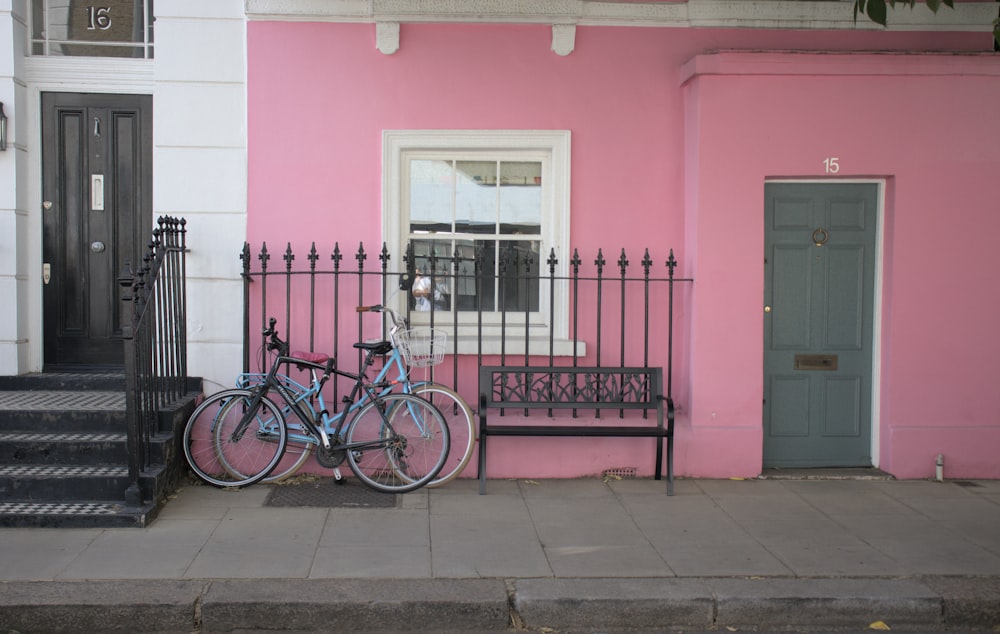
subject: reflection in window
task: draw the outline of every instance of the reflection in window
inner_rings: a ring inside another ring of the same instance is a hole
[[[76,0],[31,0],[31,55],[143,58],[153,58],[153,13],[152,0],[103,0],[99,2]]]
[[[534,312],[539,310],[539,274],[541,266],[539,255],[542,239],[542,163],[537,161],[508,161],[413,159],[409,161],[409,240],[413,250],[414,265],[419,273],[417,284],[427,285],[426,301],[411,298],[411,308],[429,311],[431,301],[435,310],[525,312]]]

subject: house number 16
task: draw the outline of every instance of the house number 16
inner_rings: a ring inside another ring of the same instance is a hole
[[[111,7],[99,7],[87,6],[88,20],[88,30],[108,30],[111,26]]]
[[[830,174],[834,174],[838,173],[840,169],[839,162],[839,157],[829,157],[823,161],[826,173]]]

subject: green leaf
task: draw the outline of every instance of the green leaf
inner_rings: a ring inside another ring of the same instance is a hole
[[[855,0],[854,7],[854,18],[855,24],[857,21],[857,17],[860,11],[864,15],[865,11],[866,0]]]
[[[938,9],[940,8],[941,0],[925,0],[928,7],[932,12],[937,13]]]
[[[871,20],[885,27],[887,23],[887,9],[885,0],[868,0],[867,5],[867,14]]]
[[[943,0],[943,4],[953,9],[954,9],[954,0]]]

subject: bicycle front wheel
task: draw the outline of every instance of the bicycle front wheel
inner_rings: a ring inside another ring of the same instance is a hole
[[[230,477],[219,457],[215,444],[215,432],[220,412],[235,398],[249,398],[249,391],[238,389],[228,389],[211,395],[198,405],[189,418],[184,429],[182,442],[184,454],[190,468],[198,477],[206,482],[220,486],[228,486]]]
[[[437,487],[450,481],[459,475],[467,465],[473,454],[477,437],[475,424],[471,409],[461,397],[449,387],[434,383],[414,384],[412,390],[413,394],[428,401],[441,412],[449,429],[450,441],[450,451],[444,466],[435,478],[426,485],[429,487]]]
[[[225,475],[211,482],[219,486],[229,487],[246,486],[257,482],[268,476],[283,457],[287,442],[287,431],[281,412],[271,400],[262,397],[255,405],[253,393],[246,390],[245,395],[233,398],[219,411],[214,433],[215,447],[219,460],[225,471]]]
[[[380,397],[364,406],[352,419],[346,435],[348,463],[353,473],[363,482],[374,489],[390,493],[403,493],[417,489],[434,479],[446,461],[450,447],[449,429],[440,412],[427,400],[408,394],[394,393]]]

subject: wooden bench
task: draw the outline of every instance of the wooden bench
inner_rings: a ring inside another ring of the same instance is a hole
[[[577,367],[509,366],[481,366],[479,377],[479,494],[486,494],[486,460],[488,439],[495,436],[618,437],[656,437],[655,479],[662,480],[663,445],[666,440],[668,495],[673,495],[673,446],[674,408],[672,400],[662,394],[662,369],[658,367]],[[617,420],[621,424],[580,425],[574,424],[490,424],[488,416],[490,410],[522,411],[541,410],[572,410],[595,413],[602,421]],[[639,425],[613,410],[642,410],[655,413],[655,418],[643,416]]]

